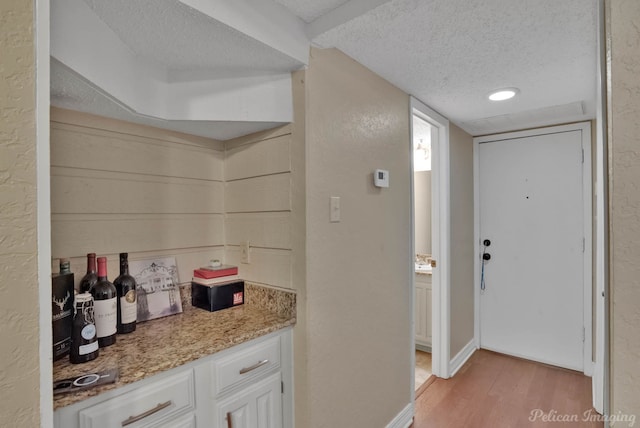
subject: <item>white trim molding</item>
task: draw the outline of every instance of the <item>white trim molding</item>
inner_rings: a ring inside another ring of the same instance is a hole
[[[402,411],[395,416],[393,420],[386,425],[386,428],[407,428],[411,425],[413,421],[414,409],[413,403],[409,403]]]
[[[477,350],[476,343],[475,339],[472,339],[463,347],[449,363],[449,373],[451,374],[452,378]]]
[[[450,233],[450,166],[449,143],[449,121],[438,113],[415,98],[410,96],[410,115],[419,117],[438,129],[438,140],[432,144],[432,256],[438,265],[433,269],[432,282],[432,372],[436,377],[449,378],[450,332]],[[412,353],[415,348],[415,334],[411,339]],[[412,209],[412,230],[415,231],[415,222]],[[415,295],[415,285],[412,280],[412,296]],[[414,268],[412,259],[411,267],[413,279]],[[411,180],[411,189],[413,194],[413,174]],[[411,153],[413,153],[413,143],[411,140]]]
[[[46,0],[35,0],[34,25],[35,29],[36,79],[35,85],[36,97],[36,173],[37,211],[37,244],[38,284],[39,296],[37,308],[39,308],[39,360],[40,376],[39,385],[40,407],[40,428],[53,428],[53,387],[51,309],[51,235],[50,160],[50,2]]]

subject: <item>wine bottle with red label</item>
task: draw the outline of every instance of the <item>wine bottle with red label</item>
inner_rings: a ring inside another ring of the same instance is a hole
[[[120,275],[114,281],[117,293],[117,332],[122,334],[134,332],[136,328],[137,316],[136,282],[135,278],[129,275],[128,258],[128,253],[120,253]]]
[[[95,285],[91,288],[91,294],[94,300],[94,306],[95,322],[99,346],[102,347],[110,346],[116,342],[117,308],[117,294],[115,286],[107,280],[107,261],[106,257],[98,257],[98,280]]]

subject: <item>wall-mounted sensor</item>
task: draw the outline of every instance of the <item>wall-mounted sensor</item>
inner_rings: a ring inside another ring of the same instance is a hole
[[[389,186],[389,172],[388,170],[376,169],[374,173],[374,185],[377,187],[384,188],[388,188]]]

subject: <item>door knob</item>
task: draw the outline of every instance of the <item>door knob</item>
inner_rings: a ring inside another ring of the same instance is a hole
[[[430,266],[433,268],[435,268],[437,264],[436,260],[432,259],[430,261]]]

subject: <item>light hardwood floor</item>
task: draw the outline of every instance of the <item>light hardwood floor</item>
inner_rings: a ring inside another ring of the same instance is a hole
[[[591,405],[591,379],[579,373],[479,349],[453,378],[446,380],[438,378],[417,395],[413,428],[508,428],[531,427],[549,428],[562,427],[603,428],[603,422],[584,419],[597,416]],[[532,412],[540,408],[537,419],[531,420]],[[576,422],[560,422],[565,418],[577,420]]]
[[[431,377],[432,371],[432,362],[431,353],[426,352],[417,350],[415,352],[415,390],[418,392],[425,382]]]

